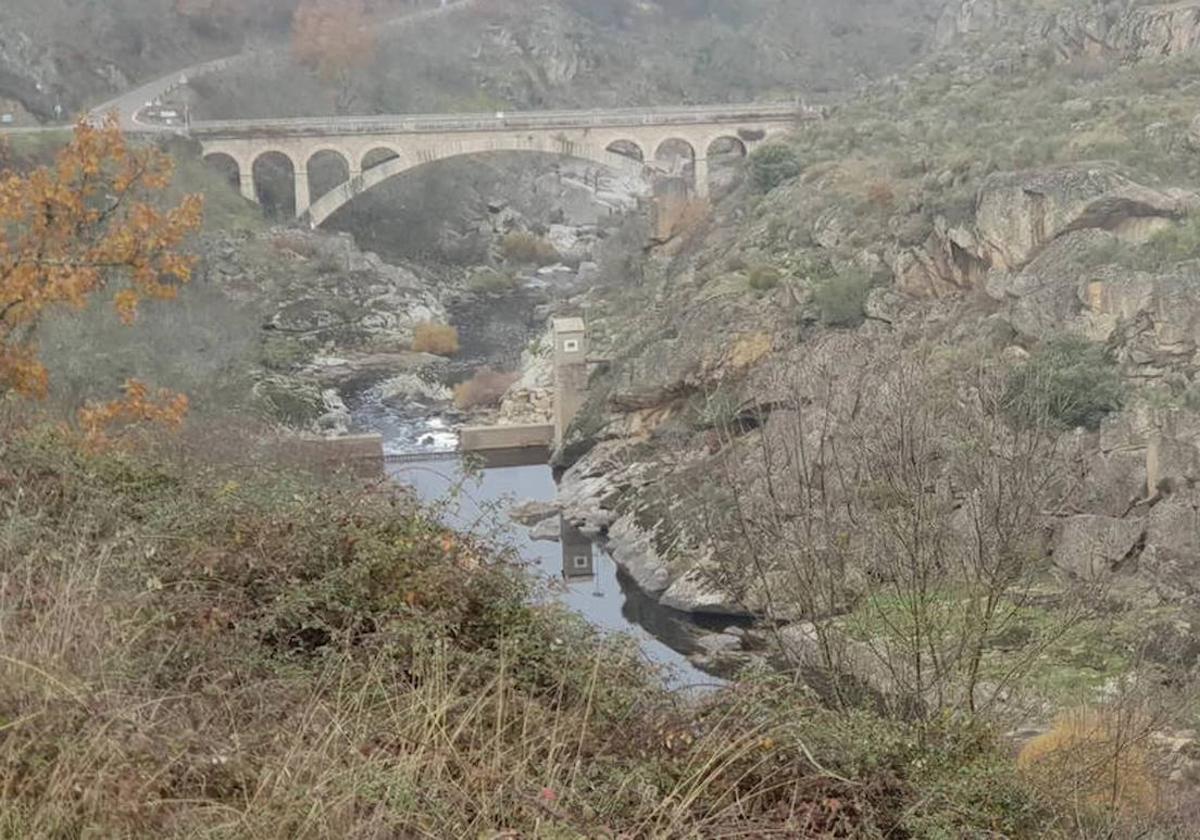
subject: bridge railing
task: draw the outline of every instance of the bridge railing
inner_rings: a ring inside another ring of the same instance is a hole
[[[653,109],[631,108],[588,111],[552,111],[449,115],[445,114],[368,116],[364,117],[256,119],[193,122],[189,128],[194,135],[286,134],[339,133],[426,133],[460,131],[487,131],[521,129],[575,129],[587,127],[634,127],[650,125],[671,125],[799,120],[820,118],[821,110],[790,103],[762,103],[730,106],[679,106]]]

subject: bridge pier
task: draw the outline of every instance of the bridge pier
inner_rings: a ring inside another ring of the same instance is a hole
[[[239,178],[240,192],[243,198],[256,204],[258,201],[254,179],[252,165],[239,165]]]
[[[693,161],[694,181],[694,190],[696,198],[708,198],[710,189],[708,161],[706,157],[698,157]]]
[[[298,218],[303,217],[308,211],[311,205],[311,199],[310,186],[307,169],[296,169],[294,171],[295,207],[295,216]]]

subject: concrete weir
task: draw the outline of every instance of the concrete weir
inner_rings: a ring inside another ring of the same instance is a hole
[[[554,412],[551,422],[528,424],[474,425],[458,429],[459,443],[456,451],[440,453],[385,454],[382,437],[375,435],[309,440],[301,439],[299,447],[309,459],[325,466],[348,464],[358,469],[373,469],[388,463],[470,454],[483,456],[490,466],[498,466],[547,462],[552,452],[561,445],[567,431],[585,402],[590,369],[587,328],[583,319],[575,317],[553,319]]]
[[[465,453],[534,448],[550,449],[555,443],[555,426],[551,424],[527,424],[522,425],[472,426],[463,427],[459,430],[460,450]]]

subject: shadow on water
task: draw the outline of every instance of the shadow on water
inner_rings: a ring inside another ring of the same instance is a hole
[[[698,631],[723,629],[729,621],[694,621],[691,616],[666,608],[637,588],[619,569],[600,542],[596,543],[562,520],[542,536],[556,539],[534,539],[530,530],[509,521],[503,512],[511,503],[529,501],[553,502],[558,490],[544,450],[524,450],[489,454],[481,471],[469,473],[461,460],[442,457],[389,464],[389,472],[397,481],[412,486],[423,500],[440,506],[447,523],[455,527],[480,533],[513,549],[535,574],[547,581],[552,595],[603,631],[629,634],[650,661],[663,667],[668,686],[677,687],[720,684],[723,680],[699,670],[687,657],[698,649],[695,640]]]

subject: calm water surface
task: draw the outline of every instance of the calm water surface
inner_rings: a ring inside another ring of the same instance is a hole
[[[626,580],[601,544],[591,542],[569,526],[564,529],[565,542],[536,541],[530,538],[528,529],[508,520],[503,511],[513,503],[530,500],[553,501],[558,491],[549,465],[491,467],[474,476],[464,476],[459,460],[431,460],[389,465],[389,473],[398,481],[413,487],[426,502],[443,504],[448,525],[494,537],[513,548],[534,573],[549,581],[552,594],[602,630],[628,634],[637,642],[647,659],[664,667],[667,684],[680,687],[720,684],[721,680],[697,669],[685,655],[695,649],[694,638],[699,627],[688,616],[663,607]],[[581,577],[564,576],[564,567],[574,576],[577,559],[587,555],[590,548],[593,575]]]

